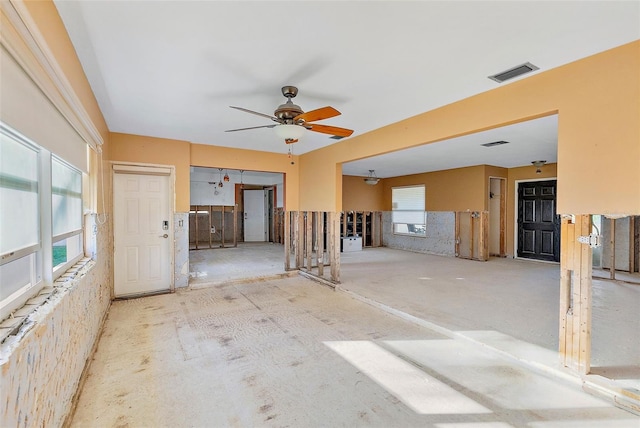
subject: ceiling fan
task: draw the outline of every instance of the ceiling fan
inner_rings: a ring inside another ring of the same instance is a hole
[[[268,118],[277,123],[275,124],[243,128],[228,130],[224,132],[231,132],[262,128],[273,128],[278,136],[285,139],[285,143],[289,144],[297,142],[304,132],[306,130],[328,134],[340,137],[349,137],[354,131],[349,129],[312,123],[312,122],[337,116],[342,114],[334,108],[329,106],[305,112],[297,105],[292,102],[292,98],[296,96],[298,92],[298,88],[291,86],[284,86],[281,93],[288,99],[285,103],[278,106],[272,116],[243,108],[234,106],[229,106],[238,110]]]

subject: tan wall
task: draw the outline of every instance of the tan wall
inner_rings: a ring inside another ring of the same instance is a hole
[[[342,209],[345,211],[380,211],[384,210],[383,199],[384,188],[382,184],[383,179],[376,185],[369,185],[364,182],[364,177],[356,176],[342,176],[342,183],[343,187],[342,194]]]
[[[485,209],[485,196],[484,187],[485,169],[483,165],[470,167],[403,176],[384,179],[382,183],[384,188],[383,201],[384,210],[391,210],[391,187],[425,184],[426,197],[426,211],[463,211],[468,210],[475,211]]]
[[[559,212],[576,214],[593,213],[615,213],[640,214],[640,79],[640,40],[632,43],[526,78],[413,117],[371,132],[355,136],[327,147],[301,155],[300,189],[316,188],[313,182],[322,181],[325,186],[319,193],[301,194],[301,209],[328,210],[340,209],[342,185],[333,172],[334,165],[419,145],[558,113],[559,117],[558,148]],[[614,79],[610,77],[611,70],[616,70]],[[314,165],[309,170],[305,165]]]
[[[127,134],[111,133],[111,160],[116,161],[145,163],[152,164],[171,165],[175,166],[175,175],[176,186],[175,190],[176,198],[175,206],[177,212],[189,212],[190,190],[189,184],[190,176],[190,143],[186,141],[156,138]]]
[[[514,247],[515,243],[516,219],[516,210],[517,196],[516,181],[525,181],[545,179],[552,179],[557,178],[557,163],[544,165],[541,169],[540,175],[535,173],[536,168],[533,166],[529,166],[509,169],[506,192],[507,196],[506,206],[507,214],[507,221],[506,225],[507,235],[507,245],[506,252],[508,256],[514,256],[515,252]],[[558,197],[560,197],[560,190],[558,190]]]
[[[298,195],[299,191],[299,157],[282,154],[240,149],[198,144],[191,144],[191,165],[194,166],[239,169],[250,171],[275,172],[284,173],[284,202],[286,210],[297,210],[299,203]],[[187,180],[187,193],[189,184]]]

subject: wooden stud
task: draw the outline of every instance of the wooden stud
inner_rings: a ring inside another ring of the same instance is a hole
[[[237,248],[238,243],[237,236],[238,221],[237,216],[237,206],[233,206],[232,208],[233,222],[233,246]]]
[[[616,223],[615,219],[611,218],[610,221],[610,243],[609,241],[610,247],[610,279],[615,281],[615,243]]]
[[[475,236],[475,221],[473,213],[471,213],[470,216],[470,245],[469,243],[470,249],[470,258],[476,258],[475,251],[475,244],[474,240]]]
[[[586,374],[590,373],[591,351],[591,324],[592,302],[592,248],[588,245],[579,243],[581,252],[580,269],[580,286],[579,345],[579,361],[578,365],[580,373]],[[580,228],[579,236],[588,236],[591,232],[591,217],[588,215],[581,215],[578,224]]]
[[[340,277],[340,242],[339,244],[340,237],[338,233],[336,233],[340,227],[340,221],[339,214],[334,212],[329,213],[330,218],[331,230],[329,240],[331,243],[330,262],[331,268],[331,280],[336,283],[339,283]]]
[[[324,272],[324,243],[325,237],[324,224],[325,212],[318,212],[317,215],[317,255],[318,275],[323,278]]]
[[[368,212],[362,212],[362,244],[363,248],[367,246],[366,241],[368,229],[367,231],[367,217],[371,214]]]
[[[500,231],[500,237],[499,235],[500,243],[500,257],[506,257],[506,179],[502,178],[500,181]]]
[[[310,273],[312,269],[312,262],[313,246],[312,248],[313,240],[313,211],[307,211],[305,217],[305,242],[306,264],[306,268]]]
[[[198,214],[199,208],[197,204],[195,207],[195,248],[198,249],[199,249],[198,242],[199,231],[198,224],[199,223],[198,218]]]
[[[296,249],[297,247],[296,260],[296,268],[300,269],[300,268],[304,267],[304,253],[305,249],[304,242],[305,235],[304,228],[304,217],[305,213],[302,211],[298,211],[297,214],[298,219],[297,222],[298,231],[297,232],[297,242]]]
[[[636,216],[629,216],[629,273],[634,273],[635,271],[635,220]]]
[[[592,250],[590,246],[578,242],[578,236],[587,236],[591,231],[591,217],[587,215],[577,215],[573,224],[567,218],[563,218],[561,234],[561,272],[559,344],[559,352],[564,365],[586,375],[590,370],[591,348],[592,274]]]
[[[559,331],[559,352],[563,365],[567,366],[567,359],[566,361],[568,342],[567,338],[568,334],[568,318],[570,314],[571,307],[570,303],[571,299],[571,280],[572,270],[569,261],[569,257],[568,244],[573,236],[573,226],[567,218],[562,218],[561,229],[560,276],[560,293],[559,318],[560,322]]]
[[[298,212],[292,212],[292,227],[291,225],[292,231],[292,247],[294,260],[296,269],[299,269],[298,258],[298,254],[299,250],[298,247],[299,241],[298,237],[299,231],[298,223],[299,219]]]
[[[455,231],[454,235],[455,243],[455,255],[456,257],[460,257],[460,214],[459,212],[455,212]]]
[[[221,243],[220,247],[224,248],[225,246],[225,237],[226,239],[225,232],[225,206],[221,206],[221,230],[220,234],[221,238]]]
[[[284,214],[284,237],[283,235],[284,241],[284,258],[285,256],[284,267],[285,271],[291,270],[291,259],[290,261],[291,253],[291,212],[287,210]]]

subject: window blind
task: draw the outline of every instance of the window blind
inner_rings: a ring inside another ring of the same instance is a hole
[[[425,224],[425,185],[416,186],[396,187],[392,188],[392,223]]]
[[[88,145],[40,89],[37,85],[5,48],[0,47],[0,93],[2,93],[2,107],[0,111],[0,120],[66,161],[83,172],[88,172]]]

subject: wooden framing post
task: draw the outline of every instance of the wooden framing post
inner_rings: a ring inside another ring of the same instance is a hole
[[[291,264],[290,260],[291,252],[291,211],[285,211],[284,214],[284,258],[285,256],[284,267],[285,271],[291,270]]]
[[[629,219],[629,273],[634,273],[636,269],[635,262],[635,222],[636,216],[630,216]]]
[[[238,243],[237,238],[237,233],[238,221],[236,212],[237,212],[236,206],[232,206],[232,211],[231,211],[233,218],[233,246],[236,247]]]
[[[317,223],[316,227],[317,259],[318,270],[318,274],[321,278],[324,274],[324,240],[325,236],[324,229],[324,212],[318,212],[316,219]]]
[[[613,217],[610,220],[610,279],[615,281],[615,241],[616,225],[616,221]]]
[[[340,229],[340,213],[332,212],[327,215],[329,215],[329,222],[328,222],[330,229],[328,240],[330,243],[329,247],[330,251],[329,255],[331,268],[331,280],[336,283],[339,283],[340,279],[340,233],[338,232]]]
[[[296,224],[297,228],[296,235],[296,268],[299,269],[304,266],[304,253],[305,249],[304,244],[304,239],[305,235],[304,230],[304,211],[298,211],[296,217],[297,217]]]
[[[582,374],[588,374],[590,370],[591,354],[591,322],[592,300],[592,250],[590,245],[578,243],[579,236],[588,236],[591,231],[591,215],[575,215],[575,223],[568,218],[563,218],[561,228],[561,272],[559,354],[564,365]]]
[[[305,214],[305,243],[306,267],[309,272],[312,270],[312,262],[313,246],[312,248],[313,238],[312,234],[313,230],[313,216],[314,216],[312,211],[306,211]]]
[[[225,231],[225,206],[221,206],[221,245],[220,245],[223,249],[225,246],[225,238],[226,240]]]

